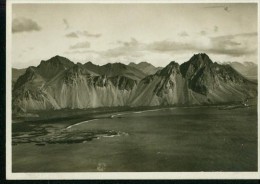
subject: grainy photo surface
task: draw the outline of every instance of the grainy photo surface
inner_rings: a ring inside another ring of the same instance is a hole
[[[61,173],[86,172],[90,173],[111,172],[258,172],[258,123],[257,119],[258,71],[258,24],[257,3],[122,3],[60,3],[12,3],[10,20],[11,70],[10,86],[11,104],[11,133],[11,173]]]

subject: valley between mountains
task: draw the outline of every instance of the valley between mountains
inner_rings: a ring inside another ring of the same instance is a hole
[[[215,104],[233,102],[240,102],[257,96],[257,83],[250,80],[244,76],[228,64],[220,64],[211,60],[207,54],[194,54],[187,62],[180,65],[173,61],[163,68],[157,68],[150,64],[143,62],[139,64],[131,63],[127,65],[120,63],[109,63],[101,66],[88,62],[84,64],[78,63],[76,64],[66,58],[60,56],[56,56],[45,61],[41,61],[37,67],[30,66],[25,70],[13,70],[13,75],[12,106],[13,113],[28,112],[37,110],[66,109],[80,109],[104,107],[131,106],[129,107],[148,106],[187,105],[194,105]]]

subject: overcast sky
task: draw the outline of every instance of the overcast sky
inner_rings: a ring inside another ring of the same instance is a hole
[[[171,61],[182,63],[188,60],[193,54],[203,52],[207,53],[213,61],[240,61],[238,62],[251,61],[257,63],[257,3],[229,4],[224,4],[13,4],[12,11],[12,63],[14,68],[22,68],[30,66],[37,66],[41,60],[46,60],[56,55],[60,55],[66,57],[75,62],[79,62],[84,63],[88,61],[101,65],[110,62],[120,62],[125,63],[146,61],[151,63],[156,66],[165,66]]]

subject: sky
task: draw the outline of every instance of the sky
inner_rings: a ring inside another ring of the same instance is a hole
[[[194,54],[201,53],[207,53],[213,61],[222,62],[236,61],[241,62],[249,61],[257,63],[257,36],[258,32],[257,23],[257,3],[199,3],[191,4],[187,3],[183,4],[172,3],[142,4],[129,4],[125,3],[113,4],[59,4],[12,4],[12,67],[17,68],[24,68],[30,66],[37,66],[41,60],[46,60],[56,55],[63,56],[75,62],[85,63],[90,61],[96,64],[101,65],[108,63],[120,62],[126,64],[133,62],[137,63],[145,61],[157,66],[166,66],[169,62],[174,61],[181,63],[188,61]]]

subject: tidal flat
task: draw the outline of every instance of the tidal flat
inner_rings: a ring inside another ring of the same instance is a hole
[[[222,108],[218,106],[186,107],[152,108],[148,109],[121,109],[120,113],[115,110],[105,111],[86,112],[82,110],[76,110],[72,113],[68,111],[50,112],[42,113],[38,119],[21,120],[17,123],[12,123],[12,168],[13,172],[126,172],[171,172],[212,171],[257,171],[257,105],[240,108]],[[55,113],[60,113],[60,118],[53,118]]]

